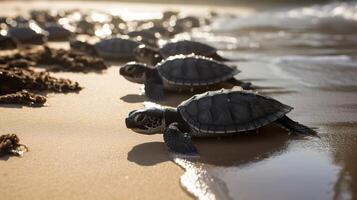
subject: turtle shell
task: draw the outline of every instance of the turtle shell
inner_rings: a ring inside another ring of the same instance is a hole
[[[48,34],[48,39],[52,41],[54,41],[67,40],[71,35],[71,31],[65,28],[59,24],[54,23],[50,23],[48,24],[47,24],[43,27],[46,32],[47,30]]]
[[[14,38],[22,43],[41,44],[45,42],[46,36],[49,33],[42,31],[44,30],[39,31],[42,33],[39,33],[32,29],[33,28],[28,27],[24,26],[26,27],[13,27],[9,28],[7,32],[7,36]]]
[[[158,72],[162,79],[168,83],[174,85],[197,86],[202,86],[211,85],[223,82],[233,77],[240,72],[236,67],[230,67],[222,63],[216,61],[210,58],[208,58],[201,56],[192,55],[180,55],[172,56],[162,61],[156,65]]]
[[[170,56],[181,54],[186,55],[192,54],[206,56],[214,55],[216,53],[217,49],[211,46],[198,42],[186,40],[181,40],[183,41],[172,42],[168,43],[161,48],[159,52],[162,57],[167,58]]]
[[[274,99],[256,94],[251,92],[226,90],[222,89],[222,90],[208,92],[194,96],[178,105],[178,110],[180,114],[190,127],[202,134],[208,133],[208,135],[235,133],[245,131],[256,129],[266,125],[282,117],[292,110],[292,107],[285,105]]]
[[[138,47],[140,43],[129,39],[117,38],[113,38],[109,39],[106,39],[99,42],[94,45],[98,53],[102,58],[111,59],[132,58],[134,57],[134,49]]]

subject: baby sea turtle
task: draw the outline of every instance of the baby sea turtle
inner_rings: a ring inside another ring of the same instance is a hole
[[[140,30],[138,31],[132,31],[127,33],[127,35],[131,38],[144,44],[152,47],[156,47],[159,45],[157,44],[160,37],[160,35],[159,33],[155,33],[148,31],[144,30]]]
[[[278,101],[268,97],[245,91],[229,90],[221,90],[208,92],[194,96],[183,102],[176,109],[168,108],[152,107],[131,111],[125,121],[127,127],[139,133],[149,135],[162,132],[165,143],[171,151],[182,154],[189,155],[198,155],[197,151],[191,140],[191,137],[215,137],[231,135],[237,135],[243,132],[257,129],[274,122],[286,129],[290,132],[304,135],[317,136],[316,132],[308,127],[298,123],[286,116],[293,108]]]
[[[56,23],[46,23],[42,28],[46,31],[48,32],[48,40],[53,41],[64,41],[68,40],[72,33],[71,32],[71,31],[65,28],[61,25]]]
[[[72,49],[87,53],[91,55],[97,55],[105,59],[116,60],[126,59],[130,59],[134,58],[134,49],[136,49],[141,43],[137,42],[133,40],[120,38],[112,38],[108,39],[104,39],[94,44],[90,44],[90,43],[77,40],[71,41],[70,40],[70,45]]]
[[[163,99],[164,95],[164,89],[176,91],[188,90],[192,92],[196,89],[208,89],[208,87],[216,85],[220,83],[228,82],[232,84],[241,86],[245,88],[249,87],[250,83],[243,83],[235,79],[234,76],[240,72],[236,67],[231,67],[209,58],[192,54],[190,55],[180,55],[172,56],[159,63],[154,67],[150,67],[144,64],[133,62],[128,63],[120,68],[120,74],[130,81],[137,83],[145,84],[145,90],[146,96],[152,99],[159,100]]]
[[[26,26],[21,26],[19,27],[12,27],[7,30],[7,36],[15,39],[21,43],[22,44],[35,44],[39,45],[44,44],[47,40],[47,35],[48,33],[42,30],[35,30],[30,27]]]
[[[140,45],[135,51],[135,55],[137,60],[148,64],[155,64],[168,57],[181,54],[186,55],[191,54],[200,55],[212,58],[219,61],[228,61],[224,58],[217,54],[217,49],[213,47],[199,42],[187,40],[181,40],[183,41],[171,42],[167,43],[161,48],[157,50],[153,48],[144,45]]]

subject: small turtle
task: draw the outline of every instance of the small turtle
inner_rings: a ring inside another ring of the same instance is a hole
[[[31,19],[32,19],[37,22],[37,23],[42,25],[43,24],[50,22],[56,22],[58,19],[57,15],[56,17],[54,11],[50,10],[31,10],[30,13]]]
[[[164,89],[177,91],[188,90],[192,92],[196,89],[206,89],[217,84],[227,82],[235,85],[239,85],[245,88],[249,87],[250,83],[243,83],[235,79],[234,76],[240,72],[236,67],[231,67],[207,57],[199,56],[192,54],[190,55],[180,55],[172,56],[159,63],[154,67],[150,67],[144,64],[133,62],[128,63],[120,68],[120,74],[130,81],[137,83],[145,84],[145,90],[146,96],[152,99],[159,100],[163,99],[164,95]]]
[[[83,18],[82,16],[82,19],[76,23],[76,28],[75,32],[78,34],[83,34],[92,36],[95,35],[95,29],[96,24],[92,22],[87,21],[84,16]]]
[[[14,39],[10,37],[6,36],[0,35],[0,50],[16,49],[18,45],[18,42]]]
[[[143,30],[139,31],[132,31],[127,33],[127,35],[131,38],[135,39],[135,40],[140,42],[146,45],[153,47],[157,47],[159,45],[157,44],[160,37],[160,34],[158,33],[154,33],[149,31]]]
[[[164,11],[162,14],[162,20],[165,21],[172,19],[170,18],[177,17],[179,14],[179,12],[170,10],[166,10],[168,11]]]
[[[188,16],[186,17],[177,19],[176,21],[176,25],[180,26],[184,28],[186,29],[184,30],[188,30],[192,28],[200,27],[200,25],[201,23],[199,18],[192,16]]]
[[[158,33],[162,36],[166,38],[169,38],[175,35],[172,31],[172,28],[165,26],[161,20],[159,20],[160,22],[158,23],[157,21],[156,23],[152,21],[141,24],[137,27],[137,30],[140,30],[150,32],[155,34]]]
[[[172,28],[172,32],[175,34],[177,34],[189,31],[193,28],[199,27],[200,25],[200,19],[197,18],[192,16],[187,16],[189,17],[180,18],[176,20],[173,27]]]
[[[316,132],[308,127],[298,123],[286,116],[293,108],[269,97],[262,96],[254,93],[244,91],[226,90],[221,90],[208,92],[194,96],[183,102],[176,109],[168,108],[152,107],[131,111],[125,121],[127,127],[138,133],[149,135],[159,133],[163,133],[164,140],[169,149],[174,152],[187,155],[198,155],[197,151],[191,140],[191,137],[217,137],[231,135],[237,135],[243,132],[254,130],[274,122],[286,129],[290,132],[304,135],[317,136]]]
[[[46,31],[42,30],[35,30],[28,26],[22,26],[18,27],[10,27],[7,31],[7,36],[10,37],[11,37],[17,40],[22,44],[35,44],[39,45],[43,44],[47,41],[47,37],[48,33]]]
[[[212,58],[219,61],[228,61],[228,59],[223,58],[217,54],[217,49],[213,47],[199,42],[187,40],[181,40],[183,41],[171,42],[168,43],[158,50],[144,45],[140,45],[135,51],[135,55],[137,60],[148,64],[155,64],[163,59],[167,58],[170,56],[181,54],[186,55],[191,54],[200,55]]]
[[[68,40],[72,33],[71,32],[71,31],[65,28],[61,25],[56,23],[46,23],[43,27],[44,30],[48,32],[48,40],[53,41],[64,41]]]
[[[85,42],[77,40],[70,41],[70,45],[72,49],[93,55],[97,55],[105,59],[116,60],[126,59],[130,59],[134,58],[134,49],[136,49],[141,43],[137,42],[133,40],[120,38],[112,38],[108,39],[104,39],[92,45],[87,42]]]

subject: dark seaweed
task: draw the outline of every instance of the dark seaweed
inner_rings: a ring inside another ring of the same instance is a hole
[[[34,107],[43,106],[44,104],[47,100],[45,96],[40,95],[29,92],[25,90],[24,90],[14,93],[3,95],[0,96],[0,104],[12,104],[25,105]]]
[[[28,150],[28,148],[24,145],[19,143],[20,140],[17,135],[13,134],[8,134],[4,135],[1,135],[0,138],[0,157],[4,156],[9,155],[21,156],[23,152],[29,151]]]

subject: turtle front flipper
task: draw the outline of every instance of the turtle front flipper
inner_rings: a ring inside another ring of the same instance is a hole
[[[252,85],[253,84],[249,82],[245,82],[235,79],[236,78],[232,78],[227,81],[227,82],[234,85],[242,87],[245,90],[250,90],[254,89]]]
[[[146,96],[150,99],[157,100],[163,100],[164,98],[164,88],[162,84],[163,83],[156,82],[156,81],[152,79],[149,79],[145,81],[145,92]]]
[[[294,121],[288,117],[287,116],[283,116],[283,117],[277,120],[276,123],[278,124],[292,133],[306,135],[312,136],[319,137],[316,131],[315,131],[310,128],[295,121]]]
[[[176,153],[185,155],[190,156],[198,156],[198,154],[197,150],[193,144],[190,136],[188,133],[184,133],[180,130],[178,126],[179,124],[175,122],[171,124],[165,129],[164,134],[164,139],[165,143],[170,150]]]

